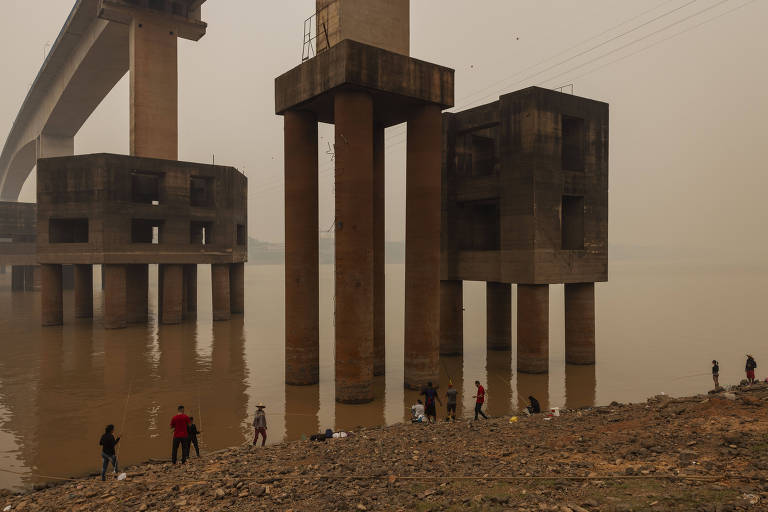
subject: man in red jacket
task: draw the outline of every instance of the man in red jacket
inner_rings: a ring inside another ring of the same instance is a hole
[[[482,416],[483,418],[488,419],[486,415],[482,412],[482,407],[484,403],[485,395],[485,390],[478,380],[474,382],[477,388],[477,393],[475,396],[476,400],[475,411],[475,421],[479,420],[478,419],[478,414]]]
[[[178,448],[181,444],[182,454],[182,458],[181,463],[184,464],[188,458],[190,442],[189,442],[188,427],[190,423],[190,419],[184,412],[184,405],[178,405],[178,413],[171,419],[170,426],[174,432],[172,450],[172,463],[176,465]]]

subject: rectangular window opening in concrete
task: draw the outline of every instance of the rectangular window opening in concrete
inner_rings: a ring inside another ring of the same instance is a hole
[[[132,197],[132,202],[139,203],[156,205],[160,205],[160,199],[161,187],[163,179],[163,175],[159,173],[152,173],[135,171],[131,173]]]
[[[584,198],[580,196],[562,196],[561,221],[562,245],[563,250],[584,250]]]
[[[172,5],[172,12],[173,14],[178,16],[187,17],[187,8],[185,4],[178,2],[173,2]]]
[[[190,178],[190,202],[192,207],[210,207],[214,206],[213,189],[214,182],[212,178],[202,177],[196,177],[194,176]]]
[[[564,115],[562,118],[562,170],[584,171],[585,165],[585,124],[584,119]]]
[[[460,236],[458,237],[459,249],[469,251],[494,251],[500,249],[500,225],[498,200],[483,200],[458,203],[458,224]]]
[[[472,175],[477,176],[488,176],[494,174],[496,159],[496,143],[495,138],[478,135],[472,135]]]
[[[88,243],[88,218],[68,219],[61,219],[51,218],[49,221],[49,243]]]
[[[161,11],[165,11],[165,0],[149,0],[149,5],[148,3],[149,8],[154,10]]]
[[[206,222],[194,221],[190,223],[190,243],[192,244],[207,245],[213,243],[213,222]]]
[[[163,221],[156,219],[132,219],[131,228],[131,243],[161,244],[163,237]]]
[[[237,245],[244,246],[247,242],[247,235],[246,230],[244,225],[238,223],[237,227],[236,236]]]

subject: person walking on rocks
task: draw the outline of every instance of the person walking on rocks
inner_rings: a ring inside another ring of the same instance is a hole
[[[453,387],[452,382],[449,382],[447,391],[446,392],[446,397],[447,419],[455,421],[456,417],[457,399],[458,391]]]
[[[751,354],[747,354],[747,359],[745,368],[747,380],[750,385],[755,383],[755,370],[757,365],[755,360]]]
[[[120,440],[120,437],[115,438],[113,434],[114,429],[114,425],[110,424],[105,427],[105,432],[101,437],[99,444],[102,448],[102,467],[101,478],[104,482],[109,463],[111,463],[114,469],[114,473],[118,473],[118,466],[117,457],[115,451],[115,447]]]
[[[421,394],[425,396],[425,415],[429,423],[436,423],[436,407],[435,403],[436,399],[442,406],[442,404],[436,390],[433,386],[431,381],[427,383],[427,387],[422,390]]]
[[[715,390],[716,390],[720,389],[719,382],[719,365],[718,361],[714,360],[712,362],[712,377],[714,382]]]
[[[197,435],[201,433],[197,428],[194,422],[194,417],[190,417],[189,420],[188,432],[190,444],[192,447],[193,445],[195,450],[198,458],[200,457],[199,445]],[[190,449],[191,452],[191,446]]]
[[[482,408],[485,398],[485,390],[483,386],[476,379],[475,384],[477,388],[477,394],[473,396],[476,400],[474,418],[476,422],[478,419],[478,415],[480,415],[487,420],[488,418],[484,412],[483,414]]]
[[[189,456],[189,449],[190,449],[188,428],[190,423],[190,419],[184,412],[184,405],[179,405],[177,409],[177,414],[171,419],[170,426],[173,431],[172,456],[172,463],[175,465],[177,461],[177,454],[179,446],[181,446],[182,456],[181,464],[184,464]]]
[[[257,409],[253,423],[254,428],[255,432],[253,443],[254,447],[257,443],[260,434],[262,436],[262,440],[261,447],[265,446],[267,434],[267,427],[266,416],[264,410],[265,406],[262,402],[257,405]]]

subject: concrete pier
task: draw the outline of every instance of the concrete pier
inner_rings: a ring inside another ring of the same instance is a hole
[[[245,310],[244,302],[245,298],[244,282],[245,278],[245,268],[244,263],[234,263],[230,265],[230,310],[232,314],[244,314]]]
[[[127,274],[125,265],[121,265],[107,264],[102,266],[104,285],[104,289],[103,293],[104,299],[104,326],[108,329],[118,329],[126,327],[127,317]]]
[[[373,98],[366,92],[344,90],[336,92],[334,100],[336,185],[335,203],[336,217],[335,256],[336,260],[335,277],[336,310],[335,337],[336,401],[344,403],[364,403],[373,400],[372,383],[373,379],[374,251],[373,200],[374,181],[373,128]]]
[[[92,265],[84,264],[78,264],[74,266],[74,291],[75,313],[75,318],[93,318],[93,269]]]
[[[213,321],[225,321],[231,319],[230,288],[230,265],[226,264],[213,264],[211,267]]]
[[[285,370],[286,384],[301,385],[316,384],[319,379],[319,306],[318,175],[318,149],[317,120],[315,114],[301,110],[287,111],[284,116],[285,172]]]
[[[148,318],[149,294],[148,288],[149,284],[149,266],[146,264],[132,264],[126,266],[126,323],[141,323],[146,322]]]
[[[517,364],[519,372],[528,373],[547,373],[549,356],[548,348],[549,344],[548,318],[549,314],[549,285],[539,285],[517,284]]]
[[[459,355],[463,354],[463,282],[459,280],[453,281],[441,281],[440,286],[440,355]]]
[[[595,363],[595,304],[594,283],[575,283],[573,284],[565,284],[564,289],[565,311],[565,353],[566,363],[584,365],[590,365]]]
[[[12,291],[24,291],[25,270],[25,266],[17,265],[13,265],[11,271],[12,276],[11,287]]]
[[[42,326],[54,326],[63,324],[63,301],[62,278],[62,266],[55,264],[47,264],[41,266],[41,275],[42,285],[41,302]]]
[[[385,299],[385,267],[386,251],[385,228],[385,131],[383,125],[374,125],[373,150],[374,173],[373,178],[373,220],[374,242],[373,254],[374,266],[374,376],[385,375],[386,344]]]
[[[173,264],[161,264],[159,267],[158,277],[159,281],[159,298],[158,302],[160,313],[160,322],[163,324],[180,324],[183,320],[183,289],[184,285],[183,274],[183,265]]]
[[[183,318],[192,318],[196,316],[198,307],[197,287],[198,271],[196,264],[185,264],[183,267]]]
[[[440,258],[442,125],[441,108],[437,105],[424,105],[413,108],[408,120],[406,170],[406,225],[404,379],[406,388],[419,389],[429,381],[437,382],[439,377],[440,323]]]
[[[511,325],[511,284],[507,283],[489,282],[486,285],[486,318],[487,350],[511,350],[512,346]]]

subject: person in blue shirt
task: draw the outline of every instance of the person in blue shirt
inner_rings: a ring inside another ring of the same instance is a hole
[[[442,406],[442,403],[437,393],[437,389],[433,387],[431,380],[427,385],[427,387],[422,390],[421,395],[425,395],[425,415],[429,423],[436,423],[436,407],[435,402],[438,401]]]

